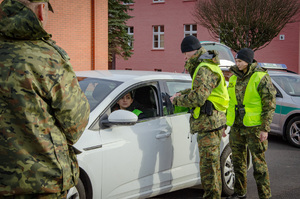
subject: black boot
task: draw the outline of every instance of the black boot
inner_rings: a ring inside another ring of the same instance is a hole
[[[234,194],[226,198],[227,199],[246,199],[247,198],[246,194],[242,196],[241,196],[236,193],[234,193]]]

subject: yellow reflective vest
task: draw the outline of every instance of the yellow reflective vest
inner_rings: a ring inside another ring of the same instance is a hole
[[[227,110],[229,102],[229,97],[225,81],[225,79],[221,70],[219,66],[216,64],[209,63],[205,62],[201,62],[194,72],[192,82],[192,88],[191,88],[193,91],[193,87],[194,81],[201,66],[206,66],[213,71],[213,72],[218,73],[221,78],[221,80],[218,86],[213,89],[210,95],[207,99],[208,100],[212,102],[216,110],[224,112]],[[200,113],[200,107],[196,107],[194,110],[194,112],[193,116],[196,120],[199,117]]]
[[[261,119],[262,105],[261,98],[257,90],[257,88],[261,80],[267,73],[265,72],[255,72],[251,77],[247,85],[244,97],[243,103],[245,111],[245,115],[243,119],[243,124],[248,127],[257,126],[262,124]],[[229,82],[228,90],[230,98],[229,105],[229,107],[227,111],[227,121],[226,125],[231,126],[232,126],[235,120],[236,110],[237,101],[236,96],[235,87],[237,79],[237,76],[234,75],[230,77]]]

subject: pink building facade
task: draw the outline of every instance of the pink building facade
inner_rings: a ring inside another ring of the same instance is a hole
[[[130,6],[134,9],[129,14],[134,17],[128,21],[127,25],[130,27],[128,33],[133,35],[134,40],[133,45],[133,56],[127,60],[118,57],[116,61],[116,69],[137,70],[152,70],[170,72],[183,72],[184,60],[180,50],[180,43],[186,34],[193,34],[201,41],[214,41],[207,30],[203,26],[197,25],[192,15],[196,0],[137,0]],[[259,62],[286,64],[289,70],[300,73],[300,61],[299,57],[300,45],[300,23],[288,24],[281,32],[268,46],[255,52],[255,59]]]
[[[58,45],[64,49],[68,54],[70,58],[70,61],[75,71],[96,70],[107,70],[108,68],[108,0],[83,0],[79,1],[69,0],[50,0],[50,1],[55,13],[49,12],[49,18],[45,30],[52,35],[52,39],[56,41]],[[0,0],[1,3],[4,0]]]

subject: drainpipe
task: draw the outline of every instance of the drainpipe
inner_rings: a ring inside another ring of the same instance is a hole
[[[95,70],[95,0],[92,0],[91,3],[91,70]]]

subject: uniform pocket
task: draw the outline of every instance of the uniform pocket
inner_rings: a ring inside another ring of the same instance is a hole
[[[249,138],[248,145],[251,151],[255,153],[261,153],[265,152],[268,148],[268,140],[266,140],[263,142],[260,141],[260,136],[258,132],[255,134],[254,134],[249,135]]]
[[[258,142],[260,143],[260,151],[261,153],[266,151],[268,148],[268,140],[266,140],[262,142]]]

